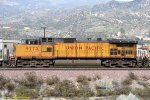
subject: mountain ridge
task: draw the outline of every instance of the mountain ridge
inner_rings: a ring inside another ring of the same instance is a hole
[[[26,8],[22,8],[21,10],[17,10],[17,6],[12,9],[6,9],[4,5],[3,7],[5,8],[6,12],[4,12],[4,8],[0,7],[0,11],[4,13],[0,16],[1,19],[4,19],[0,21],[0,23],[1,29],[5,31],[5,30],[1,28],[4,26],[9,26],[19,34],[29,36],[41,36],[43,35],[43,31],[40,27],[45,26],[47,27],[47,36],[60,37],[90,37],[94,38],[98,37],[111,38],[112,36],[117,34],[122,29],[124,30],[128,37],[129,38],[137,38],[134,36],[139,35],[137,36],[144,34],[150,34],[149,26],[150,24],[150,0],[136,0],[128,2],[120,2],[112,0],[112,1],[108,2],[104,4],[97,4],[91,7],[92,6],[83,6],[77,7],[70,9],[55,9],[55,10],[46,7],[41,9],[40,7],[37,9],[30,8],[31,5]],[[29,27],[29,30],[24,30],[24,27]]]

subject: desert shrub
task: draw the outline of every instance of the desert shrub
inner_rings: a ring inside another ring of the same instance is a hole
[[[97,85],[94,87],[98,90],[99,89],[106,89],[108,87],[104,86]]]
[[[94,96],[94,93],[89,87],[85,86],[80,86],[78,91],[77,94],[78,92],[77,96],[80,97],[90,97]]]
[[[130,79],[134,80],[138,80],[139,79],[137,75],[136,75],[132,72],[130,72],[128,76]]]
[[[121,84],[127,86],[127,85],[131,85],[133,80],[138,80],[139,79],[138,76],[131,72],[130,72],[128,76],[123,80]]]
[[[82,76],[83,75],[77,77],[77,82],[83,84],[83,85],[87,85],[89,82],[90,80],[91,82],[91,78],[90,77]]]
[[[56,76],[52,76],[52,78],[47,78],[46,81],[47,84],[50,85],[56,84],[60,82],[60,79]]]
[[[120,87],[120,83],[117,81],[112,81],[113,87],[115,89],[119,88]]]
[[[128,77],[125,77],[127,78],[123,80],[121,84],[124,86],[127,86],[132,84],[132,79]]]
[[[11,97],[14,95],[14,91],[16,87],[14,83],[10,82],[9,82],[5,84],[5,90],[6,88],[8,92],[4,94],[6,95],[4,96]]]
[[[12,92],[15,88],[16,87],[14,83],[10,82],[9,82],[5,84],[6,89],[10,92]]]
[[[35,88],[40,88],[41,84],[43,84],[43,79],[38,77],[36,74],[37,73],[31,72],[27,73],[25,73],[25,78],[20,80],[19,79],[19,84],[26,87],[34,89]]]
[[[146,76],[142,76],[142,80],[144,81],[148,81],[150,78]]]
[[[43,97],[39,97],[37,98],[35,99],[37,100],[43,100]]]
[[[28,81],[31,82],[37,83],[37,81],[40,85],[41,84],[43,83],[43,79],[38,77],[35,72],[27,72],[29,73],[25,73],[25,76]]]
[[[129,94],[131,90],[132,89],[128,86],[123,86],[123,87],[115,89],[115,92],[113,92],[117,95],[125,94]]]
[[[98,97],[103,96],[110,96],[115,94],[114,91],[101,89],[98,89],[97,91],[97,95]]]
[[[150,88],[146,88],[142,89],[135,89],[134,94],[135,94],[141,97],[149,97],[150,99]]]
[[[14,91],[16,92],[16,96],[21,97],[33,98],[37,98],[39,94],[38,95],[38,90],[36,89],[32,89],[25,87],[19,87]]]
[[[146,88],[150,87],[149,86],[149,83],[147,83],[143,81],[138,81],[138,84],[144,86]]]
[[[0,75],[0,88],[1,90],[5,89],[5,87],[6,83],[10,82],[10,80],[6,78],[2,75]]]
[[[64,81],[60,82],[56,85],[54,91],[55,89],[55,95],[61,97],[73,97],[77,95],[77,91],[76,86],[73,84],[74,83],[68,80],[62,80]]]
[[[50,89],[45,90],[45,93],[43,95],[47,97],[52,97],[57,96],[57,91],[54,90],[56,89],[52,89],[48,88]]]
[[[101,78],[101,76],[97,75],[93,78],[94,81],[102,79]]]

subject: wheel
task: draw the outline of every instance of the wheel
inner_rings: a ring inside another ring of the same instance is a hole
[[[120,60],[116,61],[117,65],[116,66],[120,68],[123,67],[124,67],[123,64],[122,60]]]
[[[111,67],[111,61],[109,60],[107,60],[103,63],[105,63],[104,66],[107,67]]]

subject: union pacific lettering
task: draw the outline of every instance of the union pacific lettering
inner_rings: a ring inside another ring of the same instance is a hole
[[[101,50],[103,48],[100,46],[84,46],[86,47],[80,46],[66,46],[66,49],[69,50],[75,50],[73,49],[78,50],[85,50],[83,49],[88,50]]]
[[[82,50],[83,49],[82,46],[66,46],[67,51],[68,50],[72,50],[74,49],[78,50]]]

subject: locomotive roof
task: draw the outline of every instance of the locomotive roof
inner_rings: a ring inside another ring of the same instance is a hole
[[[107,40],[111,43],[126,43],[137,44],[139,42],[134,40],[128,39],[109,39]]]
[[[44,42],[42,41],[43,39],[45,43],[49,42],[50,39],[50,42],[54,42],[52,43],[59,42],[71,43],[76,42],[103,42],[116,43],[120,43],[118,44],[122,43],[126,43],[137,44],[138,42],[134,40],[128,39],[111,39],[103,40],[100,38],[95,39],[95,40],[90,38],[86,39],[85,38],[83,39],[69,38],[57,38],[45,37],[47,38],[43,38],[35,39],[36,38],[32,39],[25,39],[28,40],[41,40],[39,41]]]

